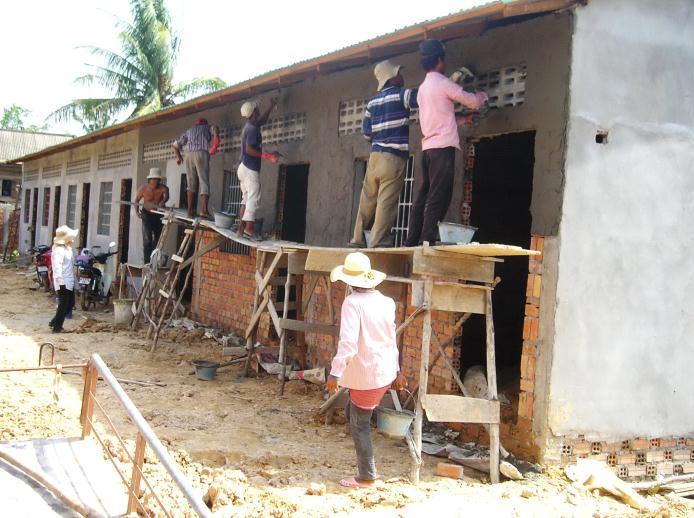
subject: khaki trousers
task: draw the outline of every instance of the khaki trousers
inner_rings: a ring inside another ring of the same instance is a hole
[[[364,244],[363,230],[371,229],[371,247],[391,246],[390,234],[397,215],[398,201],[403,186],[406,163],[406,159],[389,152],[372,152],[369,158],[360,198],[359,208],[355,224],[354,233],[352,244]]]

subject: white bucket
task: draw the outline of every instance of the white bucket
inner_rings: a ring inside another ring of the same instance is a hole
[[[125,325],[130,324],[133,316],[132,311],[132,306],[135,299],[117,299],[113,301],[114,309],[114,324],[121,324]]]
[[[377,407],[377,429],[382,433],[392,438],[404,438],[414,418],[414,413],[406,410],[398,411],[393,409]]]

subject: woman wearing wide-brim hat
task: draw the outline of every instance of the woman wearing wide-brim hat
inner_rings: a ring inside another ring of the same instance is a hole
[[[52,271],[54,288],[58,296],[58,304],[55,315],[49,324],[55,334],[63,331],[63,324],[67,313],[71,310],[74,303],[74,259],[72,246],[78,234],[78,230],[72,229],[64,224],[56,230],[56,234],[53,241],[52,254]]]
[[[350,400],[347,405],[346,412],[357,455],[358,476],[341,480],[340,484],[346,487],[367,487],[373,485],[377,477],[371,437],[371,419],[373,411],[391,386],[398,389],[405,385],[404,379],[400,374],[399,357],[396,339],[395,317],[396,309],[395,302],[375,289],[386,278],[386,274],[372,269],[368,256],[360,252],[348,254],[343,264],[332,269],[331,282],[341,281],[352,287],[354,291],[345,298],[341,311],[340,335],[337,353],[332,362],[331,371],[327,384],[330,392],[336,392],[339,386],[350,389]]]

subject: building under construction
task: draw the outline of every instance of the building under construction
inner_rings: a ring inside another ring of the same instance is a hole
[[[694,281],[688,258],[692,245],[685,224],[694,217],[687,195],[694,187],[687,171],[694,158],[693,104],[674,101],[689,96],[694,44],[682,24],[691,19],[692,5],[685,0],[661,3],[645,0],[519,0],[496,2],[417,25],[269,73],[221,91],[23,157],[23,205],[20,248],[47,241],[58,223],[80,228],[86,243],[104,245],[117,235],[122,262],[142,263],[141,229],[127,202],[153,165],[164,171],[174,206],[184,206],[186,173],[176,163],[171,143],[201,115],[221,127],[221,152],[211,158],[211,206],[236,213],[242,197],[236,173],[240,150],[241,104],[246,100],[279,97],[279,109],[263,130],[264,146],[284,155],[280,165],[262,165],[262,201],[258,216],[269,241],[258,244],[235,240],[209,223],[196,227],[194,249],[208,252],[194,257],[188,293],[182,294],[196,320],[247,336],[250,327],[259,343],[279,346],[304,366],[327,366],[336,348],[334,329],[344,291],[311,275],[339,262],[351,234],[370,145],[359,135],[365,102],[376,91],[372,65],[386,57],[404,65],[406,86],[416,87],[425,75],[418,63],[417,46],[425,37],[445,40],[449,65],[470,67],[476,74],[465,87],[489,92],[491,111],[464,136],[465,144],[456,158],[456,183],[447,220],[478,226],[476,241],[515,246],[540,253],[485,261],[505,254],[487,249],[488,255],[436,249],[371,251],[373,261],[391,276],[388,294],[397,301],[401,323],[418,310],[426,294],[425,272],[446,277],[446,283],[474,282],[489,288],[473,312],[455,295],[450,306],[429,305],[426,318],[414,319],[402,335],[404,370],[416,385],[426,343],[437,354],[436,338],[429,342],[427,328],[442,341],[453,335],[443,361],[428,372],[428,393],[458,394],[458,381],[470,367],[489,364],[486,293],[492,298],[497,388],[511,403],[500,407],[500,443],[519,455],[566,463],[585,456],[604,460],[626,479],[694,471],[694,415],[689,400],[694,384],[690,375],[692,311],[687,291]],[[411,155],[393,234],[397,248],[403,243],[421,154],[419,125],[414,114],[410,131]],[[488,440],[481,421],[462,425],[466,436]],[[173,256],[187,233],[170,232],[164,251]],[[181,229],[196,224],[176,215]],[[289,320],[328,326],[308,328]],[[464,311],[472,315],[459,326]]]

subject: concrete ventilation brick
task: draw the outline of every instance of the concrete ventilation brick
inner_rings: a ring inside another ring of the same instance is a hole
[[[132,164],[132,149],[124,149],[107,153],[99,154],[97,162],[97,170],[115,169],[119,168],[128,167]]]
[[[607,462],[608,466],[616,466],[617,464],[617,458],[616,454],[612,453],[607,456]]]
[[[600,454],[602,451],[602,443],[598,442],[592,442],[591,445],[591,454]]]
[[[142,159],[143,163],[147,163],[154,162],[171,160],[175,159],[175,154],[173,150],[173,145],[174,139],[168,139],[143,145],[143,155]]]
[[[43,178],[49,178],[60,177],[62,170],[62,164],[53,164],[48,166],[43,166],[41,176]]]
[[[625,466],[619,466],[618,469],[617,473],[618,477],[623,478],[627,478],[629,475],[629,469]]]
[[[621,444],[621,449],[624,450],[630,450],[631,448],[631,441],[627,440],[623,440]]]
[[[30,169],[26,169],[23,174],[23,178],[25,181],[29,181],[38,179],[39,175],[39,167],[35,167]]]
[[[646,454],[641,452],[642,453],[636,453],[635,462],[637,465],[646,464]]]
[[[91,158],[86,158],[69,161],[67,162],[66,171],[66,175],[71,175],[85,173],[89,172],[91,168]]]
[[[242,126],[235,126],[231,127],[220,128],[219,133],[220,140],[219,151],[223,152],[240,151],[241,147],[241,138]]]
[[[473,78],[468,79],[463,83],[463,87],[468,91],[485,91],[489,96],[489,106],[495,108],[501,108],[517,106],[523,104],[526,96],[526,89],[527,67],[525,63],[505,67],[487,72],[479,73]]]
[[[307,120],[306,113],[292,113],[271,119],[261,128],[263,144],[276,144],[294,141],[301,140],[305,137]]]
[[[353,99],[351,100],[339,102],[338,135],[345,136],[343,135],[357,134],[362,133],[362,123],[368,99]]]

